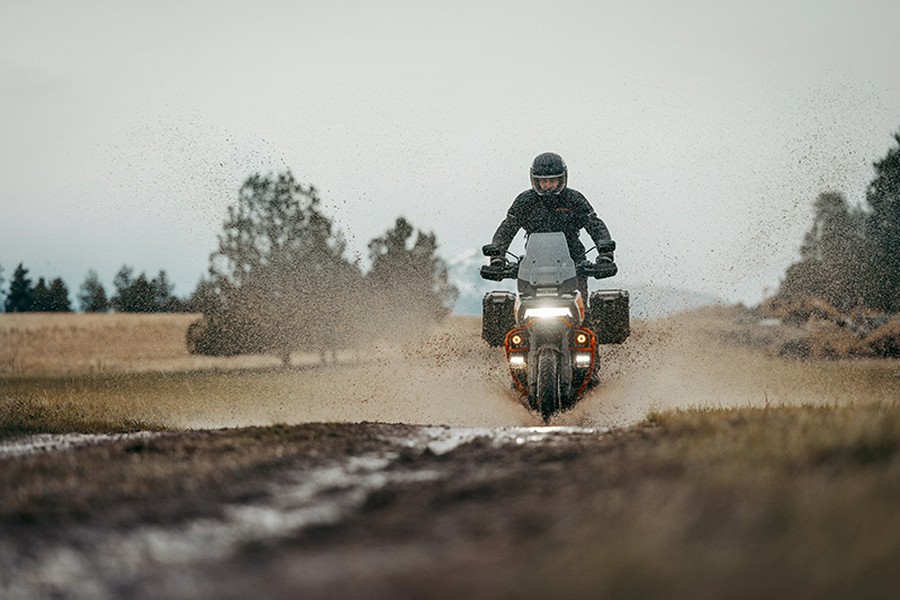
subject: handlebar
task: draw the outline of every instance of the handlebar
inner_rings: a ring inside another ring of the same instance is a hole
[[[617,274],[618,269],[615,263],[610,261],[601,261],[597,263],[584,262],[577,265],[576,270],[578,275],[582,277],[589,277],[600,279],[611,277]],[[503,264],[495,264],[482,266],[480,270],[480,274],[482,278],[493,281],[501,281],[507,279],[516,279],[518,275],[518,263],[507,263]]]

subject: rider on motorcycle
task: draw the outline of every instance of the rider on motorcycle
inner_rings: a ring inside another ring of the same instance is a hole
[[[534,160],[530,170],[531,188],[519,194],[509,209],[507,215],[493,235],[492,243],[497,251],[491,262],[492,266],[506,264],[505,256],[509,245],[519,230],[524,229],[527,234],[539,232],[561,232],[565,234],[571,258],[578,264],[586,261],[585,249],[579,238],[580,230],[585,229],[596,245],[611,239],[608,228],[598,216],[586,198],[579,192],[567,186],[567,166],[558,154],[548,152],[538,155]],[[587,300],[587,278],[579,278],[579,288]],[[613,262],[612,252],[599,254],[598,261]]]

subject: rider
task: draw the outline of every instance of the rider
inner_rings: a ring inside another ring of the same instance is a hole
[[[579,238],[580,230],[585,229],[596,245],[611,239],[608,228],[598,216],[586,198],[579,192],[567,186],[567,166],[558,154],[548,152],[538,155],[530,168],[531,188],[519,194],[509,209],[507,215],[494,234],[492,241],[497,253],[491,260],[491,265],[504,265],[506,250],[521,227],[528,234],[539,232],[564,232],[571,256],[577,265],[586,260],[585,249]],[[579,277],[579,287],[586,300],[587,280]],[[613,261],[613,252],[599,254],[598,261]]]

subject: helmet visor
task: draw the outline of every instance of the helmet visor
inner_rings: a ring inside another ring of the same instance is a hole
[[[538,176],[532,175],[532,186],[535,192],[539,195],[555,195],[560,193],[566,186],[565,175],[543,176]]]

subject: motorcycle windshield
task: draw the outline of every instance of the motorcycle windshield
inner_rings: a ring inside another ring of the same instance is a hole
[[[569,250],[565,235],[559,231],[551,233],[532,233],[526,241],[525,254],[520,263],[518,273],[518,288],[521,293],[527,295],[573,293],[577,286],[577,276],[575,264],[569,254]]]

